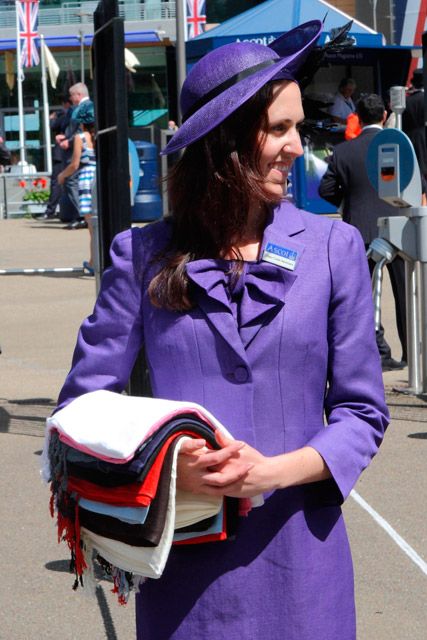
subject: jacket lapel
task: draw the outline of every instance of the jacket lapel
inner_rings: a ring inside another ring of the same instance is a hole
[[[272,211],[264,233],[258,263],[244,263],[244,287],[240,303],[240,332],[232,310],[229,296],[227,290],[229,262],[222,260],[199,260],[188,263],[187,268],[188,277],[195,286],[195,295],[199,306],[211,324],[238,356],[247,363],[246,350],[257,334],[262,326],[281,310],[286,301],[286,296],[297,279],[298,265],[305,248],[301,239],[305,226],[298,210],[290,203],[286,201]]]
[[[194,293],[198,304],[208,321],[221,336],[233,351],[237,353],[242,360],[247,363],[246,355],[231,308],[226,289],[227,278],[226,273],[229,268],[229,262],[222,260],[203,259],[187,263],[187,274],[191,282],[196,285]]]

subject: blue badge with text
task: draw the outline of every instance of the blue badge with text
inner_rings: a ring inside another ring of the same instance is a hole
[[[298,252],[292,249],[287,248],[268,242],[266,247],[263,252],[262,259],[263,260],[292,271],[295,269],[298,257]]]

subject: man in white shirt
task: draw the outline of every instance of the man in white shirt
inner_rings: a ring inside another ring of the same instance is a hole
[[[355,112],[355,107],[352,96],[356,88],[356,82],[351,78],[344,78],[339,82],[338,90],[335,96],[333,104],[329,111],[331,116],[334,121],[340,124],[346,124],[347,118],[350,114]]]

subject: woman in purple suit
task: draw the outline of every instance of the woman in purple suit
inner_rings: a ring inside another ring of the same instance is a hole
[[[166,154],[186,147],[170,178],[171,218],[141,229],[132,229],[116,236],[111,248],[112,266],[104,274],[101,291],[92,316],[82,324],[71,370],[60,396],[61,406],[82,393],[101,388],[121,392],[126,385],[140,346],[144,342],[154,396],[198,402],[211,411],[233,434],[237,442],[220,439],[220,451],[206,451],[203,439],[185,444],[179,456],[178,486],[196,493],[248,497],[264,493],[265,503],[241,519],[234,541],[173,547],[162,578],[144,582],[136,599],[137,637],[144,640],[220,638],[230,640],[352,640],[356,639],[352,561],[340,506],[379,447],[388,419],[374,329],[369,276],[363,243],[354,227],[298,210],[286,196],[288,176],[295,158],[303,154],[298,129],[304,117],[297,78],[302,64],[318,38],[321,24],[315,20],[292,30],[267,47],[249,42],[229,44],[206,55],[190,72],[181,92],[183,123],[165,150]]]

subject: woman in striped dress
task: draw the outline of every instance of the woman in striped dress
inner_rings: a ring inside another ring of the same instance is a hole
[[[78,170],[79,172],[79,204],[80,216],[84,218],[87,223],[90,236],[90,256],[88,261],[84,261],[83,265],[85,269],[90,275],[94,274],[93,264],[92,245],[93,228],[92,219],[92,195],[96,172],[96,160],[94,140],[94,135],[95,121],[93,108],[93,104],[89,102],[89,107],[77,115],[76,120],[80,122],[82,130],[74,136],[73,156],[71,162],[58,177],[58,183],[63,184],[66,178]]]

